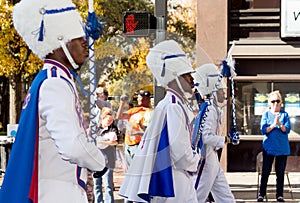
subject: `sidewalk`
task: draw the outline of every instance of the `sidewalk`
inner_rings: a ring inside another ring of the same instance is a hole
[[[115,187],[114,193],[114,197],[115,203],[119,203],[124,202],[123,197],[119,196],[118,193],[119,190],[122,183],[124,179],[125,173],[123,169],[119,168],[115,168],[114,173],[114,189]]]
[[[227,179],[233,193],[235,197],[237,203],[245,203],[249,202],[249,203],[257,201],[257,182],[260,181],[260,177],[258,180],[258,173],[254,172],[229,172],[225,174]],[[285,178],[285,184],[284,197],[287,202],[296,203],[294,202],[300,203],[300,172],[289,172],[289,178],[291,186],[293,198],[292,197],[288,187],[288,181],[286,176]],[[116,162],[116,167],[114,171],[114,183],[115,189],[114,191],[115,203],[123,203],[123,197],[119,196],[118,192],[122,183],[124,179],[125,173],[122,167],[122,163],[121,159],[125,159],[122,157],[122,153],[120,153]],[[276,202],[275,195],[276,175],[270,175],[268,185],[268,192],[267,196],[269,202]],[[0,186],[2,185],[3,175],[4,174],[0,174]],[[118,146],[120,152],[122,152],[122,146]]]
[[[257,202],[257,184],[258,178],[258,174],[255,172],[232,172],[230,173],[225,173],[226,177],[234,195],[237,203],[246,203]],[[300,202],[300,172],[290,172],[289,175],[290,182],[292,187],[292,191],[293,199],[291,198],[291,194],[287,187],[288,183],[287,178],[285,178],[285,190],[284,197],[286,201],[291,203]],[[116,203],[120,203],[123,202],[123,198],[118,195],[118,191],[123,180],[125,175],[122,169],[116,168],[114,175],[115,191],[114,195],[115,197]],[[276,202],[275,195],[275,187],[276,179],[275,175],[271,175],[269,179],[268,186],[268,192],[267,196],[268,198],[268,202]]]
[[[253,172],[236,172],[232,173],[225,173],[229,184],[236,199],[236,203],[247,203],[256,202],[257,194],[257,173]],[[284,195],[286,202],[295,203],[300,201],[300,172],[290,172],[289,175],[290,182],[292,187],[292,191],[293,199],[291,198],[291,194],[287,187],[288,183],[287,178],[285,180],[285,191]],[[125,175],[124,170],[120,168],[116,168],[114,172],[114,178],[115,192],[114,190],[115,203],[123,203],[123,198],[117,194],[119,190]],[[275,197],[275,176],[270,176],[268,186],[268,202],[276,202]],[[3,177],[0,175],[0,185],[1,185]]]
[[[260,181],[260,176],[258,179],[258,173],[254,172],[243,172],[245,173],[238,172],[233,173],[225,173],[229,184],[235,197],[237,202],[241,203],[248,202],[256,202],[258,187],[257,183]],[[284,195],[286,202],[300,202],[300,172],[290,172],[288,175],[290,182],[291,186],[291,190],[289,189],[287,176],[285,176]],[[276,186],[276,176],[271,174],[269,178],[267,192],[268,202],[276,202],[275,196]]]

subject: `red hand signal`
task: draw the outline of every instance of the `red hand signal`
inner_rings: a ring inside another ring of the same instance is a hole
[[[138,21],[134,21],[134,16],[135,15],[132,14],[128,15],[129,16],[125,19],[126,21],[125,26],[126,24],[126,32],[127,34],[131,34],[135,32],[134,31],[136,27],[139,22]]]

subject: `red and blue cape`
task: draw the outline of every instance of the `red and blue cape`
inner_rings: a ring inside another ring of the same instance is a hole
[[[38,203],[38,142],[39,130],[38,107],[39,89],[44,80],[47,78],[47,70],[41,70],[32,83],[24,102],[15,141],[13,145],[5,175],[2,186],[0,190],[0,203]]]

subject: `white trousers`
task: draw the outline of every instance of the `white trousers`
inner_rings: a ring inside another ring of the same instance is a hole
[[[199,185],[197,189],[197,195],[198,203],[205,203],[207,198],[209,194],[210,191],[216,203],[234,203],[236,202],[230,188],[223,171],[219,164],[212,166],[212,163],[206,162],[200,179]]]
[[[38,203],[88,203],[86,192],[78,185],[73,184],[73,183],[54,180],[40,180],[39,183],[39,199]]]

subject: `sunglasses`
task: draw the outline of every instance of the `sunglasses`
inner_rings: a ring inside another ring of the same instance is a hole
[[[275,103],[280,103],[280,100],[273,100],[269,102],[274,103],[277,102]]]

